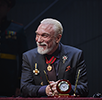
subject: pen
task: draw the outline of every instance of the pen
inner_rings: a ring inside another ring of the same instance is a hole
[[[50,87],[53,94],[52,93],[52,97],[54,95],[54,91],[52,90],[52,86],[50,84],[50,80],[49,82],[45,69],[44,71],[45,75]]]

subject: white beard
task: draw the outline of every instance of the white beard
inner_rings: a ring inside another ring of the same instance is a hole
[[[44,48],[39,46],[39,42],[38,44],[37,42],[37,47],[38,45],[37,50],[40,55],[41,54],[46,54],[50,52],[52,49],[53,51],[53,47],[54,48],[56,44],[54,40],[53,43],[52,47],[48,48],[47,44],[45,43],[41,43],[40,45],[43,44],[47,45],[46,46],[46,49],[44,49]]]

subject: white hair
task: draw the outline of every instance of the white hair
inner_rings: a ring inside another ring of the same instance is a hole
[[[56,33],[57,34],[61,34],[62,36],[63,30],[63,26],[62,25],[58,20],[50,18],[45,18],[47,19],[43,19],[41,22],[41,24],[51,24],[55,27],[53,27]]]

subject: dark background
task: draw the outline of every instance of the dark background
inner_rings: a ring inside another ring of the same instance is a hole
[[[84,54],[84,57],[86,61],[88,75],[89,87],[89,96],[91,96],[95,93],[100,92],[102,93],[102,77],[101,79],[102,73],[102,49],[102,0],[16,0],[16,5],[11,10],[8,14],[8,19],[11,19],[24,25],[25,33],[27,37],[27,41],[28,43],[29,49],[36,47],[35,40],[34,41],[35,37],[34,31],[35,33],[37,26],[38,26],[40,21],[45,18],[50,17],[57,19],[63,24],[64,30],[63,36],[61,42],[64,44],[70,45],[78,48],[83,50]]]

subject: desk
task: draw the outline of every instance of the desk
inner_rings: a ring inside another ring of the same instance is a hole
[[[62,98],[48,98],[50,97],[46,98],[42,98],[44,97],[38,98],[27,98],[17,97],[15,98],[11,97],[7,97],[5,98],[0,98],[0,100],[102,100],[102,98],[95,98],[89,97],[81,98],[83,97],[73,98],[64,98],[66,97]]]

